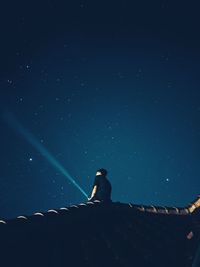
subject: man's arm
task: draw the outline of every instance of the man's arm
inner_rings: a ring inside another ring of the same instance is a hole
[[[97,186],[96,184],[93,188],[91,196],[89,199],[90,201],[95,195],[97,190]]]

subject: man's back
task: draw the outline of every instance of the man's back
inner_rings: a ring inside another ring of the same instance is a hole
[[[97,190],[95,195],[94,198],[101,201],[110,201],[111,199],[111,193],[112,189],[111,184],[108,179],[105,176],[101,175],[100,175],[95,177],[94,186],[97,186]]]

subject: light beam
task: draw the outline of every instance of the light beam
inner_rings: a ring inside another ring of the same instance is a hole
[[[16,132],[20,134],[21,136],[25,138],[26,141],[32,145],[35,149],[41,153],[41,155],[45,157],[49,163],[53,166],[65,176],[88,200],[88,196],[86,193],[81,187],[72,177],[68,172],[48,150],[36,139],[34,135],[27,130],[23,125],[19,123],[15,117],[10,113],[6,113],[5,115],[4,113],[4,119],[9,126]]]

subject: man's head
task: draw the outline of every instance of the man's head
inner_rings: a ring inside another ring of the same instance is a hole
[[[106,176],[108,172],[106,171],[108,170],[102,168],[98,170],[97,169],[96,176],[100,176],[101,175]]]

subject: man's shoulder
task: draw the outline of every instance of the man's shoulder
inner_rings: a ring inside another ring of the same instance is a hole
[[[99,177],[97,175],[94,180],[94,185],[97,185],[99,182]]]

